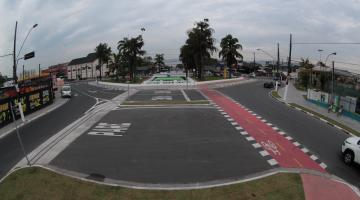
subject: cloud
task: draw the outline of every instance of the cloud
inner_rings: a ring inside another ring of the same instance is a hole
[[[18,38],[18,47],[30,28],[35,23],[40,24],[31,34],[23,49],[23,53],[34,50],[36,51],[36,58],[22,63],[28,68],[34,68],[40,63],[44,66],[70,61],[71,59],[83,56],[93,51],[96,45],[101,42],[107,42],[115,52],[117,42],[124,37],[141,34],[140,28],[145,27],[144,39],[146,43],[144,48],[151,55],[158,53],[165,53],[165,58],[178,58],[178,48],[185,42],[187,32],[195,22],[209,17],[211,25],[216,31],[214,35],[219,42],[226,34],[230,33],[239,38],[244,48],[245,60],[251,60],[253,50],[260,47],[275,55],[277,41],[281,46],[281,57],[286,59],[288,48],[289,34],[294,33],[294,42],[359,42],[358,36],[360,29],[360,24],[358,20],[360,16],[360,4],[358,0],[315,0],[311,1],[303,0],[213,0],[174,0],[170,1],[162,0],[124,0],[120,1],[112,0],[103,1],[97,0],[65,0],[61,1],[51,0],[46,1],[36,0],[0,0],[0,55],[11,52],[15,21],[19,21]],[[316,50],[320,48],[328,52],[337,51],[339,55],[335,58],[347,62],[360,63],[357,52],[360,50],[359,46],[330,46],[326,45],[310,46],[298,46],[294,45],[294,58],[308,57],[316,62],[319,56]],[[0,63],[0,72],[11,75],[11,58],[1,58]],[[258,59],[269,59],[266,55],[258,54]]]

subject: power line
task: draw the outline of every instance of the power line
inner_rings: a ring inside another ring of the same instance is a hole
[[[298,43],[294,43],[292,44],[301,45],[360,45],[360,42],[296,42]]]

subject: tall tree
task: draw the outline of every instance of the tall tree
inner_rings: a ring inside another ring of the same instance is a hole
[[[157,66],[158,70],[159,73],[161,71],[161,67],[163,67],[165,65],[164,60],[164,54],[156,54],[155,56],[155,60],[154,64]]]
[[[310,69],[314,68],[314,65],[310,62],[308,58],[304,59],[305,58],[301,58],[301,60],[299,64],[301,68]]]
[[[215,40],[213,37],[214,30],[209,26],[208,20],[206,20],[195,23],[195,27],[190,31],[187,33],[188,37],[186,41],[186,45],[188,45],[188,48],[192,50],[196,67],[197,67],[197,75],[198,79],[202,80],[203,78],[203,60],[211,57],[211,56],[216,50],[215,45],[214,47]]]
[[[222,39],[220,44],[221,50],[219,53],[219,57],[226,61],[227,66],[230,67],[234,64],[237,64],[237,58],[241,59],[242,61],[243,57],[242,54],[237,51],[242,50],[242,45],[240,44],[238,39],[233,37],[232,35],[228,34]]]
[[[195,60],[193,50],[190,45],[189,45],[186,44],[181,47],[180,52],[179,58],[181,62],[182,62],[185,67],[187,78],[188,76],[188,71],[191,69],[195,68]]]
[[[102,78],[102,65],[106,63],[108,66],[109,59],[110,61],[111,53],[111,47],[108,47],[107,43],[101,43],[95,48],[95,52],[97,59],[98,57],[99,62],[98,69],[100,73],[100,81]]]
[[[144,45],[144,42],[142,37],[140,34],[139,36],[134,38],[130,38],[130,39],[125,37],[124,39],[118,42],[118,49],[119,51],[124,57],[128,62],[130,66],[130,79],[133,80],[135,76],[136,69],[138,62],[138,56],[141,56],[145,54],[145,51],[141,49]]]

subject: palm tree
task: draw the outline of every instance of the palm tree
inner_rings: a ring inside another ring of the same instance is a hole
[[[214,45],[215,41],[215,40],[212,35],[213,35],[214,31],[210,26],[208,23],[208,19],[203,21],[199,22],[196,23],[194,28],[190,31],[187,33],[188,37],[186,41],[186,45],[192,50],[194,58],[195,64],[197,67],[197,75],[198,79],[202,80],[203,78],[203,60],[211,57],[212,53],[216,51],[216,49]]]
[[[314,68],[314,65],[310,62],[308,58],[304,59],[305,58],[301,58],[301,60],[299,64],[301,68],[310,69]]]
[[[108,63],[109,59],[110,61],[111,51],[111,47],[108,47],[107,43],[101,43],[95,48],[95,52],[96,56],[99,61],[99,66],[98,64],[97,68],[100,72],[100,81],[102,78],[102,65],[105,63],[109,64]]]
[[[161,67],[164,66],[165,62],[164,64],[164,54],[156,54],[155,58],[155,62],[153,63],[158,67],[159,71],[158,69],[159,73],[161,71]]]
[[[238,50],[242,50],[242,46],[239,42],[237,38],[233,38],[233,36],[229,34],[222,39],[220,44],[221,50],[219,53],[219,57],[226,61],[227,66],[230,68],[233,64],[237,64],[237,58],[241,59],[242,61],[243,57],[242,54],[238,52]]]
[[[141,35],[137,36],[139,37],[134,38],[130,38],[130,39],[126,37],[122,40],[118,42],[118,47],[119,53],[121,53],[128,62],[130,66],[130,78],[132,81],[135,76],[135,73],[137,65],[138,56],[141,56],[145,54],[145,50],[141,50],[144,45],[144,43],[143,39]]]

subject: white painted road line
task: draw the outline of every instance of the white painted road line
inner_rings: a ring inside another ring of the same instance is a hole
[[[188,96],[183,89],[181,91],[183,95],[187,102],[190,102],[190,100]]]
[[[230,118],[230,116],[226,114],[227,115],[223,115],[225,116],[223,117]]]
[[[278,131],[279,129],[280,128],[274,127],[272,127],[273,130]]]
[[[116,134],[115,134],[111,132],[89,132],[88,135],[104,136],[109,136],[120,137],[124,135]]]
[[[253,141],[256,140],[252,137],[247,137],[245,138],[249,141]]]
[[[255,144],[252,144],[254,148],[260,148],[262,146],[258,143],[253,143]]]
[[[321,163],[320,166],[324,169],[328,168],[327,167],[327,165],[325,163]]]
[[[260,153],[260,155],[264,157],[269,155],[269,153],[265,150],[263,151],[258,152]]]
[[[221,112],[222,115],[227,115],[227,113],[225,112]]]
[[[271,166],[277,165],[278,163],[275,159],[271,159],[267,161]]]
[[[278,132],[280,135],[285,135],[286,133],[282,131]]]
[[[231,122],[235,120],[231,118],[230,118],[226,119]]]
[[[287,136],[286,139],[288,140],[292,140],[293,138],[289,136]]]
[[[269,126],[272,126],[274,124],[269,123],[265,123]]]
[[[314,155],[311,155],[310,158],[315,161],[318,160],[318,157]]]
[[[264,119],[260,121],[262,121],[262,122],[266,123],[268,121]]]
[[[236,122],[231,122],[232,125],[237,126],[239,124]]]
[[[241,133],[241,135],[247,135],[249,134],[245,131],[243,131],[239,133]]]
[[[243,128],[239,126],[235,127],[236,130],[242,130]]]
[[[300,143],[296,142],[292,143],[297,147],[300,146]]]
[[[310,151],[306,148],[302,148],[301,150],[305,153],[308,153]]]

